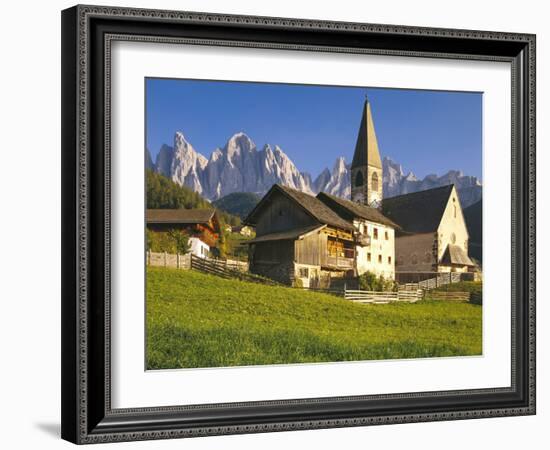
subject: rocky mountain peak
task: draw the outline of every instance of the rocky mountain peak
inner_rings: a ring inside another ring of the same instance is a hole
[[[262,195],[277,183],[291,187],[313,195],[321,191],[344,198],[350,198],[351,191],[350,168],[343,157],[336,158],[332,170],[325,168],[314,180],[309,173],[300,171],[289,156],[277,145],[266,144],[258,151],[255,144],[243,131],[232,135],[223,148],[216,148],[208,159],[194,149],[182,132],[176,132],[174,138],[174,146],[163,145],[158,154],[154,165],[154,169],[181,185],[186,185],[210,200],[215,200],[234,192],[249,192]],[[384,196],[388,197],[428,189],[453,183],[457,188],[463,207],[473,204],[481,198],[481,183],[476,177],[466,176],[459,170],[451,170],[442,176],[431,174],[420,180],[411,172],[405,173],[402,166],[388,157],[383,158],[383,184]]]

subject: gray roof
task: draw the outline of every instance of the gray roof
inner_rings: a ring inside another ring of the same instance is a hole
[[[445,265],[449,265],[453,264],[458,265],[474,266],[475,265],[461,247],[454,245],[449,244],[446,249],[441,259],[440,263]]]
[[[281,232],[267,234],[250,240],[246,241],[246,244],[256,243],[263,242],[271,241],[290,240],[295,240],[300,238],[314,231],[323,229],[325,225],[318,226],[313,226]]]
[[[389,198],[384,198],[382,202],[382,213],[388,218],[399,225],[405,232],[416,233],[435,232],[438,228],[453,188],[453,184],[445,186]]]
[[[184,224],[203,223],[207,223],[215,216],[215,209],[146,209],[146,223],[180,223]]]
[[[325,204],[315,197],[300,191],[284,186],[275,183],[268,192],[260,201],[244,221],[245,224],[256,225],[256,216],[263,206],[268,198],[276,192],[278,192],[288,197],[319,223],[329,225],[338,228],[351,231],[354,229],[352,224],[339,216]]]
[[[342,216],[342,212],[350,217],[351,219],[358,218],[385,225],[395,228],[399,228],[398,225],[383,215],[378,209],[338,197],[321,191],[316,197],[336,212]]]

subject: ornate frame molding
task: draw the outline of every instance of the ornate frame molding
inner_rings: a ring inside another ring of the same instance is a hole
[[[535,35],[295,19],[91,6],[77,6],[63,12],[63,225],[63,378],[63,390],[62,433],[64,438],[77,443],[90,443],[261,432],[522,415],[535,414]],[[505,61],[512,63],[512,131],[513,175],[512,247],[519,250],[512,260],[513,324],[512,384],[510,388],[351,397],[338,397],[281,401],[116,410],[111,409],[110,392],[110,85],[111,43],[116,40],[209,45],[441,58]],[[440,409],[399,413],[354,415],[351,409],[337,417],[312,418],[304,414],[293,419],[230,424],[213,422],[206,426],[182,420],[171,427],[170,420],[191,410],[201,410],[206,416],[209,410],[255,406],[259,408],[287,408],[355,401],[400,400],[414,406],[415,400],[427,398],[509,395],[519,397],[503,406]],[[137,24],[145,29],[153,22],[173,29],[191,26],[200,34],[202,28],[208,32],[227,33],[229,38],[157,36],[124,30],[126,23]],[[278,42],[262,40],[261,30],[273,36],[284,31],[307,40],[313,30],[327,32],[326,43]],[[332,45],[328,35],[337,35],[343,42],[350,35],[377,41],[374,47]],[[104,122],[97,132],[97,108],[95,103],[100,83],[103,87],[101,106]],[[469,48],[477,49],[484,43],[499,43],[493,53],[465,51],[464,41],[469,41]],[[253,40],[231,38],[231,29],[246,29]],[[92,141],[103,145],[103,155],[98,163],[90,145]],[[455,44],[459,51],[445,52],[439,48],[442,39]],[[99,368],[97,359],[89,353],[102,344],[103,367]],[[102,385],[101,404],[91,401],[90,395],[96,394]],[[102,291],[98,294],[94,281],[103,272]],[[408,48],[395,48],[398,39],[403,39]],[[393,38],[394,48],[385,48],[384,41]],[[102,324],[92,318],[101,309]],[[419,42],[420,49],[414,48],[413,42]],[[522,176],[525,188],[517,181]],[[101,305],[93,300],[103,297]],[[102,229],[101,239],[94,237]],[[103,79],[97,79],[104,70]]]

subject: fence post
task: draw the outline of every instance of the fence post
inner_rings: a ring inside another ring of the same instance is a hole
[[[176,257],[176,268],[179,269],[180,267],[180,256],[179,252],[177,252]]]
[[[149,250],[148,249],[146,256],[146,262],[149,267],[150,265],[151,255],[151,251]]]

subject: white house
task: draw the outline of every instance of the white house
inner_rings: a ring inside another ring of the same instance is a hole
[[[188,242],[189,244],[190,250],[189,252],[194,255],[199,257],[206,258],[210,251],[210,247],[205,243],[197,237],[190,237]]]
[[[353,223],[355,230],[355,239],[356,245],[355,249],[356,267],[357,275],[361,275],[367,271],[388,279],[394,279],[395,273],[395,230],[398,226],[382,214],[378,209],[351,201],[322,192],[316,197],[347,221]]]

